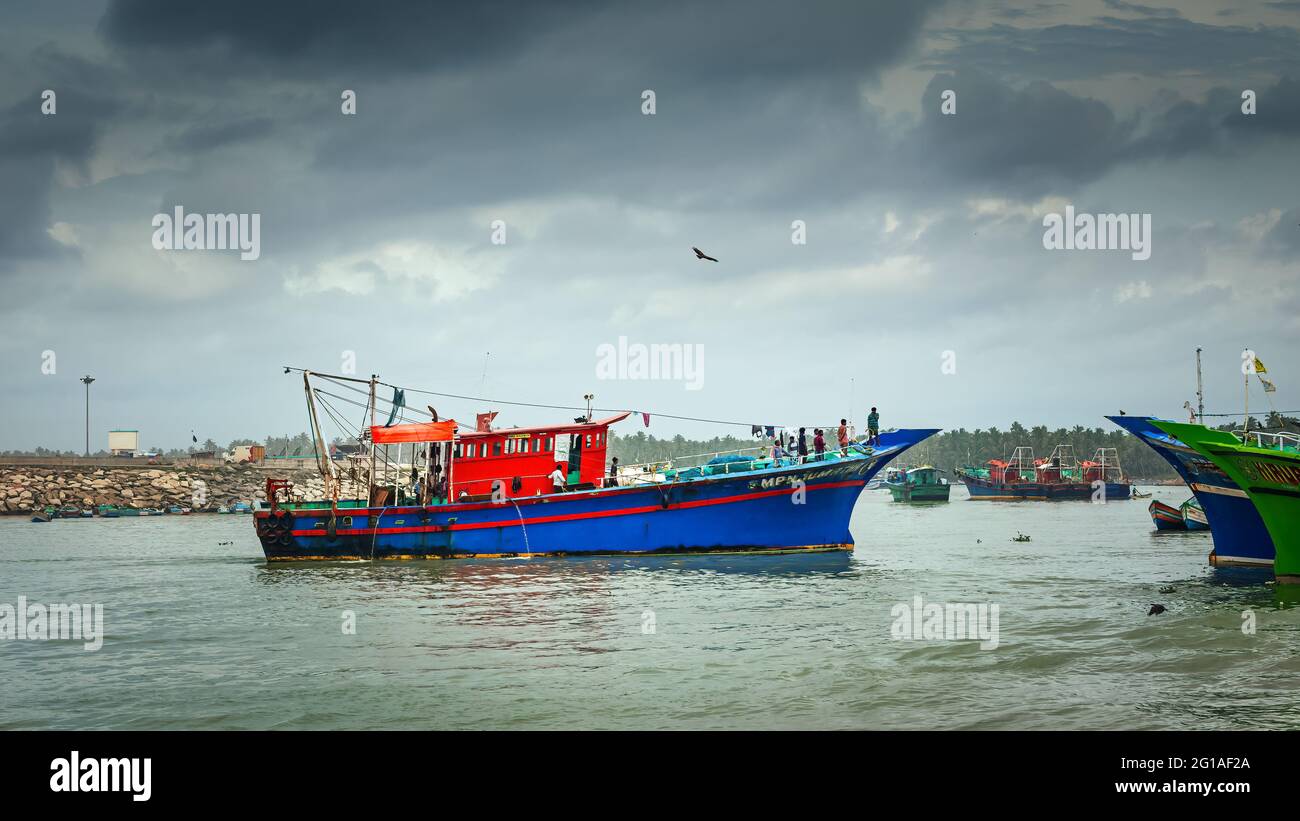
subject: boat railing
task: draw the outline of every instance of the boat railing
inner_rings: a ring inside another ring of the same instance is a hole
[[[1300,434],[1286,431],[1280,431],[1274,432],[1234,430],[1233,434],[1245,444],[1250,445],[1253,438],[1256,447],[1264,449],[1300,451]]]
[[[814,453],[802,456],[795,454],[773,458],[770,447],[759,446],[750,448],[745,448],[679,457],[668,460],[620,465],[617,477],[603,476],[594,479],[593,484],[598,488],[603,488],[641,484],[657,484],[666,481],[665,472],[671,470],[683,470],[706,467],[708,463],[700,465],[678,466],[678,460],[710,459],[726,455],[741,455],[747,452],[758,452],[750,458],[721,464],[716,466],[740,472],[756,470],[758,463],[764,463],[761,467],[789,467],[824,461],[834,461],[842,458],[838,448],[828,449],[821,454]],[[478,485],[500,481],[507,487],[516,479],[548,478],[549,474],[517,475],[489,478],[480,478],[463,482],[455,482],[452,487],[453,499],[458,485],[461,489],[470,484]],[[872,452],[868,446],[855,442],[849,446],[855,455],[867,455]]]
[[[756,464],[761,463],[769,467],[788,467],[843,458],[838,447],[828,448],[820,454],[812,453],[802,456],[792,452],[778,457],[772,455],[770,445],[686,456],[652,462],[631,464],[620,467],[620,479],[649,474],[658,475],[667,470],[686,470],[694,468],[714,467],[749,466],[745,470],[754,470]],[[682,465],[681,461],[705,458],[711,459],[726,455],[741,455],[748,452],[758,452],[748,459],[714,465],[706,463]],[[857,455],[868,455],[874,451],[862,442],[854,442],[849,445],[850,450]]]

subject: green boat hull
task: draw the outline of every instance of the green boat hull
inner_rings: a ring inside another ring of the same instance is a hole
[[[887,484],[894,502],[945,502],[949,500],[951,485],[945,484],[922,485],[918,484]]]
[[[1230,432],[1214,430],[1198,425],[1151,420],[1153,424],[1185,443],[1223,470],[1244,490],[1259,514],[1274,543],[1275,552],[1274,572],[1279,581],[1300,584],[1300,453],[1285,450],[1245,445]]]

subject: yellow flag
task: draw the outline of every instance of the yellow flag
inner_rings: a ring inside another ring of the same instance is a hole
[[[1254,359],[1255,373],[1259,374],[1268,373],[1264,365],[1257,355]]]

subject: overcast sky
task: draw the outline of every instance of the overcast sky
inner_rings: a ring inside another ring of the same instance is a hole
[[[83,374],[92,374],[92,450],[104,447],[108,428],[139,428],[145,447],[286,433],[306,429],[301,384],[282,363],[337,373],[353,352],[357,374],[452,393],[577,406],[590,391],[601,406],[769,424],[821,423],[877,405],[887,426],[1100,425],[1116,410],[1179,417],[1195,390],[1194,348],[1204,349],[1208,412],[1242,407],[1241,349],[1252,346],[1270,370],[1278,410],[1300,409],[1300,2],[1184,2],[1176,9],[1110,0],[1059,2],[512,2],[127,2],[4,3],[0,29],[0,448],[83,447]],[[179,206],[191,213],[260,213],[260,259],[245,262],[237,252],[155,250],[152,219]],[[1075,212],[1151,214],[1151,252],[1045,250],[1044,214]],[[619,341],[702,347],[700,390],[679,381],[597,379],[598,347]],[[649,434],[710,436],[740,429],[652,419]],[[567,420],[567,414],[500,406],[504,425]],[[440,413],[469,419],[478,404],[437,399]],[[356,115],[341,112],[343,90],[356,92]],[[1241,113],[1245,89],[1255,91],[1256,114]],[[56,92],[55,114],[41,113],[44,90]],[[942,114],[943,91],[955,91],[956,113]],[[796,219],[806,225],[806,244],[791,242]],[[643,91],[654,91],[654,114],[643,113]],[[496,220],[505,222],[505,244],[492,242]],[[1251,407],[1268,408],[1256,382]],[[692,245],[721,261],[695,260]]]

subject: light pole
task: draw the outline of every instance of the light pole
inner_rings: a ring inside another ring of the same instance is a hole
[[[87,374],[79,380],[86,386],[86,425],[85,456],[89,459],[89,386],[95,379]]]

